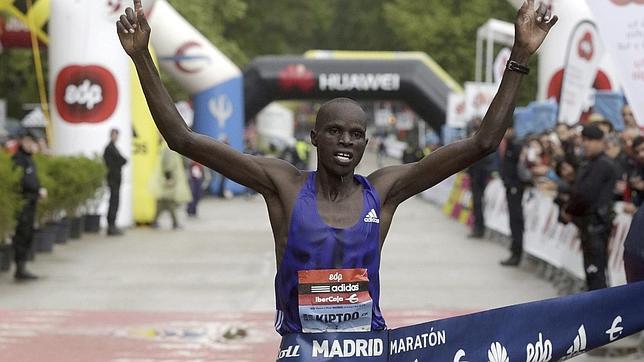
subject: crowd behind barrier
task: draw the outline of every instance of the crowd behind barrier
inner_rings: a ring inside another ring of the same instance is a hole
[[[546,276],[556,282],[562,293],[574,292],[582,288],[585,279],[584,256],[577,220],[569,215],[574,198],[592,201],[600,195],[585,195],[580,189],[580,179],[590,158],[584,155],[586,137],[581,135],[584,128],[599,128],[603,137],[603,156],[609,164],[615,175],[614,185],[610,201],[605,203],[609,210],[607,217],[612,226],[606,246],[608,285],[613,286],[625,283],[623,260],[624,242],[634,213],[644,200],[644,144],[641,130],[634,121],[630,107],[622,106],[618,123],[599,113],[591,113],[585,126],[571,126],[560,124],[541,130],[537,133],[520,132],[508,133],[501,144],[489,172],[489,181],[485,187],[483,207],[484,224],[489,236],[506,241],[512,237],[506,190],[506,185],[520,185],[524,219],[523,252],[539,262],[542,270],[547,270]],[[470,172],[463,172],[449,178],[422,194],[424,198],[442,207],[445,214],[467,225],[474,225],[475,213],[473,209]],[[509,177],[504,157],[511,154],[504,151],[514,145],[515,156],[513,160],[516,172]],[[586,204],[584,210],[589,209],[590,204]]]
[[[584,280],[583,256],[577,229],[572,223],[564,224],[558,221],[559,215],[559,206],[555,204],[551,195],[535,189],[529,189],[524,195],[524,214],[525,220],[524,251],[530,255],[562,271],[575,278]],[[626,284],[623,263],[624,241],[630,226],[632,215],[623,212],[623,202],[617,202],[615,206],[616,215],[613,221],[613,229],[607,246],[608,258],[608,269],[609,285],[614,286]],[[510,238],[509,218],[504,186],[500,179],[493,179],[487,186],[485,194],[485,224],[488,229]]]

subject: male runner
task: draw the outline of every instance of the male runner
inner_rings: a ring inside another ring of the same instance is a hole
[[[139,0],[134,0],[134,10],[129,7],[116,23],[119,38],[124,49],[134,62],[149,106],[156,124],[170,148],[262,194],[267,205],[275,243],[277,270],[275,285],[277,304],[276,330],[281,334],[301,332],[378,330],[386,328],[379,307],[379,274],[380,252],[396,209],[400,203],[446,178],[494,151],[511,123],[516,97],[529,57],[537,50],[556,21],[542,3],[535,12],[533,0],[527,0],[518,12],[515,26],[516,37],[507,71],[478,132],[469,138],[443,147],[417,162],[378,170],[366,177],[353,174],[361,159],[368,141],[366,137],[367,115],[355,101],[343,98],[324,103],[317,114],[315,127],[310,133],[312,144],[317,148],[318,162],[316,172],[304,172],[281,160],[243,154],[224,144],[206,136],[191,131],[184,123],[162,83],[148,49],[150,30]]]

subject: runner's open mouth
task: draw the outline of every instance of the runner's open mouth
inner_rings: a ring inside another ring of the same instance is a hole
[[[347,163],[351,161],[353,157],[354,156],[350,153],[342,152],[336,152],[334,155],[335,159],[343,163]]]

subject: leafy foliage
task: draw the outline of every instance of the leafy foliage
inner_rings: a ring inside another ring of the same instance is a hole
[[[16,118],[20,118],[24,116],[22,106],[25,103],[39,103],[38,87],[34,67],[34,59],[30,49],[5,49],[0,55],[0,98],[7,98],[7,112],[9,116]],[[46,52],[43,52],[43,70],[47,75],[47,59]]]
[[[15,228],[16,220],[16,215],[22,207],[22,198],[20,194],[21,180],[21,169],[12,167],[14,166],[9,154],[0,151],[0,204],[3,207],[0,207],[0,246],[4,242],[4,238]]]
[[[168,0],[187,20],[223,52],[241,67],[258,55],[275,54],[299,54],[310,49],[369,50],[423,51],[430,55],[459,82],[473,80],[474,70],[476,29],[491,17],[512,22],[516,11],[506,0],[282,0],[275,1],[255,0]],[[29,49],[13,49],[0,54],[0,96],[9,99],[9,114],[14,117],[22,117],[20,104],[38,102],[37,85],[33,68],[33,58]],[[534,100],[536,92],[536,70],[523,83],[519,104]],[[164,74],[164,81],[174,98],[188,98],[188,94]],[[43,52],[44,62],[46,67],[46,52]],[[533,58],[533,69],[537,68]]]
[[[424,1],[410,0],[393,0],[385,3],[385,17],[389,26],[399,39],[404,42],[407,48],[423,51],[430,55],[453,77],[460,83],[474,79],[474,75],[476,48],[476,30],[489,19],[494,18],[513,23],[516,15],[515,9],[510,6],[506,0],[453,0],[449,1],[433,0]],[[527,103],[535,98],[536,90],[536,71],[531,73],[531,77],[523,83],[519,103]],[[536,70],[536,63],[531,63],[532,67]]]
[[[37,218],[40,223],[55,219],[63,213],[67,216],[76,216],[81,206],[94,197],[97,191],[103,184],[106,172],[104,164],[99,158],[93,159],[82,157],[61,156],[57,157],[42,155],[36,155],[35,159],[39,179],[42,187],[47,189],[48,197],[40,202],[37,209]]]

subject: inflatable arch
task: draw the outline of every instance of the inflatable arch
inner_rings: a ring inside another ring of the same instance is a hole
[[[257,58],[250,63],[244,71],[245,112],[247,120],[253,117],[268,104],[274,100],[297,99],[329,99],[337,97],[348,97],[359,100],[391,99],[405,101],[416,113],[433,127],[439,130],[445,119],[448,95],[452,92],[462,93],[462,88],[439,66],[427,54],[414,52],[354,52],[332,51],[311,51],[302,56],[267,56]]]
[[[155,164],[158,136],[129,60],[121,48],[115,32],[115,21],[131,2],[120,0],[102,0],[86,2],[52,1],[49,22],[50,40],[50,92],[52,100],[53,148],[57,154],[73,154],[100,155],[108,141],[109,129],[116,128],[122,132],[117,146],[131,162],[124,170],[119,225],[151,221],[155,212],[154,199],[149,190],[151,171]],[[224,139],[234,148],[243,150],[243,106],[241,71],[164,0],[142,0],[152,28],[151,46],[155,49],[161,67],[192,95],[195,112],[193,127],[196,131],[220,139]],[[230,185],[233,191],[241,190],[240,185]]]

